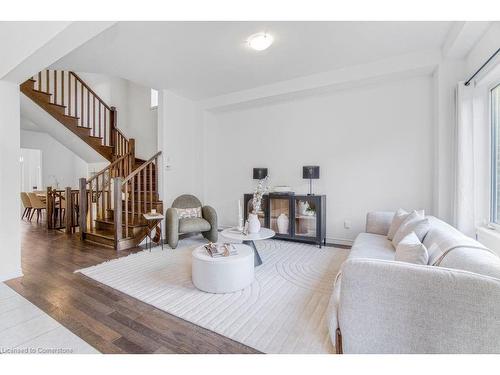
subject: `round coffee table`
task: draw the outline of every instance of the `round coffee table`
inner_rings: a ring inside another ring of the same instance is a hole
[[[222,231],[221,235],[229,239],[234,240],[240,240],[243,244],[248,245],[253,248],[254,254],[254,266],[258,266],[262,264],[262,260],[258,252],[254,242],[255,241],[267,239],[274,237],[275,233],[273,230],[266,228],[261,228],[259,233],[253,234],[245,234],[240,231],[236,228],[229,228]]]
[[[254,279],[254,256],[253,251],[249,246],[241,244],[233,244],[238,254],[225,257],[211,257],[203,246],[197,247],[192,253],[192,280],[194,285],[200,290],[211,293],[231,293],[243,289],[252,283]]]

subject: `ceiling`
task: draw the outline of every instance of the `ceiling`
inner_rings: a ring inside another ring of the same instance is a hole
[[[53,67],[119,76],[149,87],[169,89],[178,94],[194,100],[199,100],[299,77],[388,58],[414,52],[441,48],[453,22],[255,22],[119,22],[61,59]],[[260,31],[267,31],[274,36],[276,42],[267,50],[259,52],[248,49],[245,43],[246,37]]]

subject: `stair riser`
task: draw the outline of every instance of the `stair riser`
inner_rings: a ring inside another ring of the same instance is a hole
[[[114,248],[115,244],[115,242],[113,239],[109,239],[104,237],[98,236],[91,233],[85,233],[84,236],[86,240],[103,245],[109,247]]]
[[[100,221],[96,221],[95,224],[96,228],[100,230],[113,231],[114,231],[114,224],[112,223],[104,222]],[[142,227],[133,227],[129,225],[129,236],[135,237],[135,235],[142,231]],[[125,231],[125,225],[122,225],[122,231]]]

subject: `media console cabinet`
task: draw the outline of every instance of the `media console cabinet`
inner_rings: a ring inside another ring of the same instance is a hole
[[[285,194],[279,193],[270,193],[264,195],[258,216],[262,226],[274,230],[276,233],[275,238],[311,243],[321,246],[326,243],[326,195],[296,195],[292,193]],[[244,194],[244,219],[247,220],[248,214],[253,209],[252,204],[253,194]]]

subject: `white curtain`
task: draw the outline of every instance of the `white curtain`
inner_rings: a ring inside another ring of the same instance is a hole
[[[473,83],[469,86],[465,86],[463,82],[459,82],[456,91],[456,106],[457,112],[455,134],[455,186],[454,209],[454,221],[457,228],[468,236],[475,237],[477,216],[476,209],[476,158],[474,136],[474,125],[475,121],[474,110],[474,90]]]

